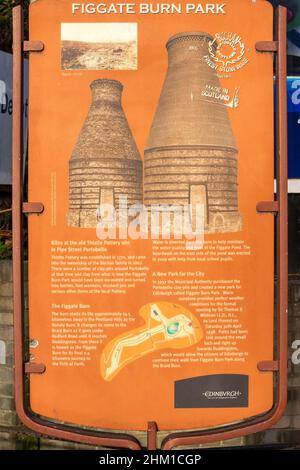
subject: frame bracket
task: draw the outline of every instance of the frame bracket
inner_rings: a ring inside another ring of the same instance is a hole
[[[23,44],[23,51],[26,52],[42,52],[44,49],[44,43],[41,41],[24,41]]]
[[[261,201],[257,203],[256,209],[258,213],[270,213],[275,214],[279,213],[279,202],[277,201]]]
[[[22,205],[22,211],[23,213],[28,215],[33,214],[39,214],[43,213],[44,209],[44,205],[42,203],[38,202],[24,202]]]
[[[25,373],[30,374],[43,374],[46,370],[46,366],[43,364],[42,363],[26,362],[25,365]]]
[[[147,435],[147,450],[157,450],[157,435],[158,427],[156,422],[154,421],[152,422],[148,422]]]
[[[259,371],[264,372],[277,372],[279,369],[279,362],[275,360],[270,360],[272,361],[262,361],[257,364],[257,367]]]
[[[278,41],[260,41],[255,44],[256,50],[258,52],[274,52],[272,53],[278,52]]]

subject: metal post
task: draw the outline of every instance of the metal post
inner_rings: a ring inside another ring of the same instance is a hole
[[[12,196],[13,256],[13,300],[14,322],[14,361],[16,408],[17,414],[21,413],[20,405],[23,404],[24,389],[23,374],[23,291],[22,258],[22,151],[22,114],[23,92],[23,73],[22,66],[23,62],[22,58],[23,54],[22,48],[23,38],[23,18],[22,5],[18,4],[13,9],[13,105],[12,128],[13,137],[12,144],[12,182],[13,192]]]

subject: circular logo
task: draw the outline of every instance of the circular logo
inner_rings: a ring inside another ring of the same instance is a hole
[[[206,56],[206,61],[210,67],[221,73],[230,73],[240,69],[248,63],[248,60],[245,56],[245,46],[241,38],[238,34],[230,32],[223,32],[216,34],[213,40],[208,43],[209,56]]]

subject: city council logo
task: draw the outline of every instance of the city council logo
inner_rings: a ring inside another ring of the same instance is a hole
[[[241,38],[238,34],[230,32],[224,32],[216,34],[213,40],[209,41],[208,45],[209,55],[205,57],[207,64],[221,74],[227,74],[238,70],[245,66],[249,61],[245,54],[246,51],[245,46]]]

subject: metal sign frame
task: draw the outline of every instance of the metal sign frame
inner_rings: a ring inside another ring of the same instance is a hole
[[[275,14],[275,40],[256,43],[256,51],[263,53],[272,53],[276,55],[276,77],[277,89],[276,100],[277,112],[276,123],[277,145],[276,154],[277,176],[277,193],[274,201],[262,201],[257,204],[257,213],[276,216],[277,236],[276,242],[277,248],[277,325],[278,329],[277,344],[277,357],[272,361],[261,362],[257,366],[261,372],[274,374],[276,388],[275,401],[272,409],[267,413],[233,424],[201,431],[171,433],[161,443],[161,449],[170,450],[178,446],[191,446],[229,439],[262,431],[274,425],[283,415],[287,400],[287,365],[288,361],[287,332],[288,293],[287,234],[288,213],[287,198],[287,90],[286,83],[287,65],[286,50],[287,46],[286,35],[287,11],[285,7],[279,6]],[[22,64],[24,52],[35,53],[43,51],[44,45],[39,41],[23,41],[23,21],[22,0],[20,0],[13,6],[13,125],[12,148],[13,198],[13,286],[15,397],[17,415],[25,426],[37,433],[60,439],[100,446],[138,450],[143,448],[140,442],[134,437],[126,433],[107,432],[61,424],[38,416],[31,412],[26,404],[25,379],[26,374],[44,372],[44,365],[25,362],[26,349],[24,342],[24,286],[22,248],[23,244],[22,229],[23,214],[39,214],[43,212],[43,204],[39,202],[23,202],[22,151],[22,109],[23,75]],[[157,426],[155,422],[149,422],[147,432],[147,449],[157,450]]]

